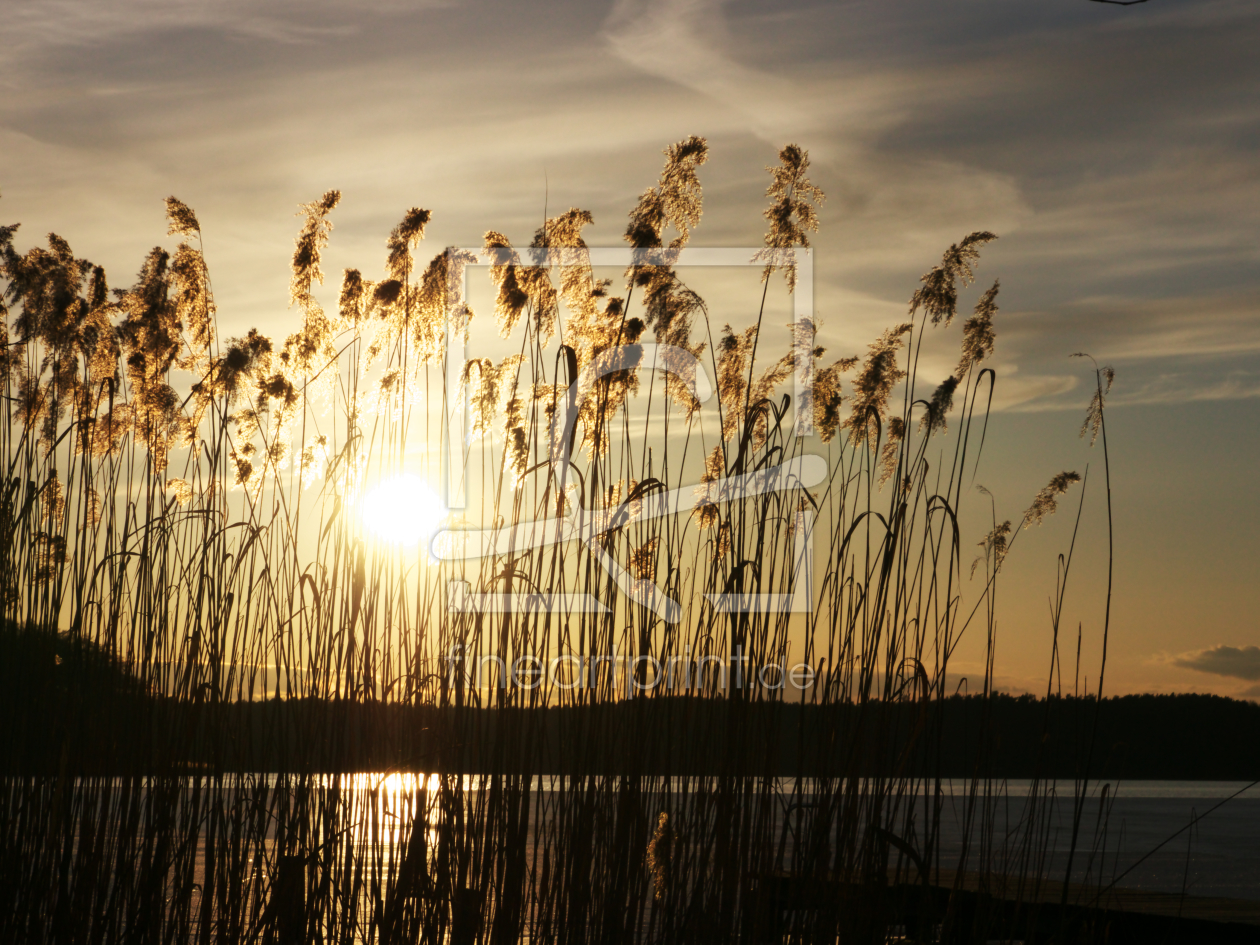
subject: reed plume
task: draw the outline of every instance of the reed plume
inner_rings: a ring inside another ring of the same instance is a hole
[[[1081,481],[1081,476],[1075,472],[1064,471],[1054,476],[1047,485],[1037,495],[1024,516],[1024,528],[1028,528],[1034,525],[1040,525],[1046,516],[1053,515],[1057,508],[1057,497],[1066,494],[1071,484]]]
[[[853,382],[850,413],[842,426],[849,431],[851,444],[866,443],[873,452],[878,444],[878,431],[887,412],[889,399],[895,386],[907,373],[897,366],[897,352],[905,345],[905,336],[912,331],[913,325],[908,322],[888,329],[868,347],[868,354]]]
[[[461,384],[473,413],[472,437],[481,437],[491,430],[494,417],[506,405],[510,392],[506,384],[508,377],[513,375],[522,358],[519,354],[507,357],[497,367],[489,358],[471,358],[464,366]]]
[[[659,901],[664,898],[670,886],[673,848],[674,839],[672,826],[667,812],[660,812],[647,851],[648,868],[652,876],[655,899]]]
[[[941,323],[948,327],[956,314],[957,298],[957,284],[969,285],[974,279],[973,269],[979,258],[979,248],[998,237],[986,230],[970,233],[960,243],[952,244],[942,257],[942,262],[921,277],[922,286],[911,296],[909,314],[912,319],[921,307],[934,326]]]
[[[729,324],[723,327],[721,338],[718,344],[717,386],[722,414],[722,439],[729,440],[734,437],[744,416],[748,404],[746,370],[750,355],[754,348],[758,331],[755,325],[737,334]]]
[[[193,236],[200,238],[201,229],[194,211],[180,200],[173,196],[168,196],[165,201],[168,224],[168,235]]]
[[[842,358],[825,368],[818,366],[827,349],[820,346],[811,347],[815,328],[811,323],[794,338],[796,345],[810,347],[808,356],[812,364],[809,376],[812,382],[809,392],[815,427],[824,443],[830,442],[841,427],[841,410],[843,399],[841,376],[856,367],[859,362],[857,357]]]
[[[1009,519],[998,525],[979,542],[979,546],[983,549],[981,556],[974,561],[971,570],[972,576],[981,562],[986,560],[989,564],[991,573],[996,574],[1001,568],[1007,553],[1012,524]]]
[[[496,231],[487,231],[484,236],[484,250],[494,256],[489,271],[497,292],[495,307],[495,316],[501,337],[508,337],[514,329],[529,300],[529,296],[521,285],[517,277],[520,265],[520,257],[511,247],[510,242],[506,236]]]
[[[290,303],[299,307],[302,313],[302,325],[298,331],[287,337],[277,356],[281,372],[289,385],[304,384],[314,376],[317,382],[316,389],[327,394],[331,389],[333,378],[329,368],[334,365],[336,350],[332,342],[335,326],[311,291],[316,284],[322,285],[325,277],[321,267],[322,252],[327,244],[334,224],[327,218],[340,202],[340,191],[330,190],[319,200],[301,206],[298,214],[304,218],[304,225],[296,240],[291,266]],[[292,412],[282,407],[281,421],[287,424]]]
[[[181,242],[170,264],[173,288],[175,295],[175,317],[185,332],[190,353],[188,359],[180,367],[192,368],[207,359],[213,338],[213,324],[215,309],[209,286],[207,270],[201,252]]]
[[[972,367],[992,355],[995,347],[995,333],[992,320],[998,309],[995,300],[999,290],[999,281],[995,280],[993,286],[987,290],[976,304],[973,315],[964,322],[962,352],[955,374],[959,381],[963,380]]]
[[[921,419],[919,427],[920,431],[926,431],[929,436],[937,432],[944,432],[947,428],[947,415],[953,407],[953,401],[954,395],[960,381],[956,376],[949,376],[936,388]]]
[[[902,417],[896,416],[890,418],[887,427],[886,436],[881,452],[881,473],[879,482],[881,487],[896,474],[902,441],[904,439],[905,425]]]
[[[702,301],[682,284],[673,270],[679,252],[689,241],[692,229],[699,225],[703,210],[703,193],[696,170],[707,161],[708,147],[705,138],[693,136],[665,149],[666,161],[657,185],[645,191],[630,214],[624,239],[637,250],[659,250],[650,254],[651,262],[631,264],[627,272],[630,287],[642,287],[647,327],[655,328],[659,341],[690,350],[690,320],[702,306]],[[677,234],[667,245],[663,243],[665,230],[671,225]]]
[[[1091,447],[1095,444],[1102,425],[1105,400],[1110,391],[1115,379],[1115,370],[1109,366],[1105,366],[1098,370],[1098,382],[1087,409],[1086,415],[1078,434],[1082,439],[1089,432]],[[1078,354],[1073,357],[1087,357],[1087,355]]]
[[[773,201],[763,214],[769,224],[764,240],[766,248],[755,254],[754,261],[766,262],[761,279],[766,282],[774,271],[783,271],[789,292],[793,292],[797,283],[795,247],[809,248],[809,232],[817,232],[819,226],[816,205],[821,206],[825,199],[825,193],[805,176],[809,166],[808,152],[794,144],[788,144],[779,153],[780,164],[766,168],[773,178],[765,194]]]
[[[680,249],[689,241],[691,229],[699,224],[703,206],[702,190],[696,170],[708,160],[708,144],[703,137],[691,136],[665,148],[666,162],[657,186],[645,190],[631,214],[624,237],[632,247],[644,249],[661,247],[665,228],[672,225],[677,235],[668,245],[670,249]],[[648,280],[653,278],[646,268],[642,275],[635,268],[636,278]]]
[[[298,215],[303,217],[304,225],[295,241],[295,247],[291,265],[290,301],[305,311],[318,305],[312,294],[313,285],[323,284],[323,273],[320,265],[322,252],[327,245],[333,226],[327,215],[339,204],[341,197],[340,191],[330,190],[318,200],[301,206]]]
[[[373,286],[371,282],[363,279],[361,272],[357,269],[346,268],[344,272],[338,301],[339,327],[353,329],[358,327],[365,317]]]
[[[406,317],[410,321],[412,350],[423,364],[439,364],[444,352],[448,328],[456,338],[465,338],[473,315],[462,296],[463,267],[475,258],[465,250],[448,249],[431,260],[421,277],[420,284],[410,295]]]
[[[710,498],[709,484],[717,482],[724,472],[723,446],[717,445],[707,454],[700,484],[695,491],[698,526],[701,530],[711,528],[718,524],[720,517],[718,506]]]

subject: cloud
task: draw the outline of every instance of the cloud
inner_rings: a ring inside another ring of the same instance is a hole
[[[1260,304],[1251,293],[1172,297],[1150,300],[1110,297],[1085,297],[1062,310],[1056,319],[1064,333],[1105,344],[1112,361],[1212,355],[1228,355],[1260,351]]]
[[[986,251],[980,279],[1001,275],[996,409],[1080,409],[1082,372],[1066,356],[1083,348],[1121,369],[1113,404],[1250,398],[1260,393],[1260,310],[1253,293],[1260,186],[1251,152],[1257,82],[1241,65],[1257,15],[1242,1],[1171,7],[1162,17],[1118,18],[1088,7],[1017,14],[990,0],[946,14],[919,0],[907,6],[785,3],[760,8],[714,0],[618,0],[603,10],[560,0],[546,14],[493,0],[475,9],[448,2],[388,0],[279,0],[257,12],[242,0],[15,0],[6,11],[6,74],[0,77],[0,183],[4,218],[26,220],[25,238],[51,225],[123,277],[140,259],[167,192],[189,200],[212,226],[225,319],[254,320],[286,302],[285,285],[269,273],[290,253],[292,206],[333,185],[346,191],[334,242],[356,266],[373,257],[402,205],[434,205],[434,239],[474,242],[487,225],[527,238],[545,206],[579,205],[596,213],[593,242],[617,245],[625,212],[659,169],[660,148],[693,132],[709,136],[714,152],[703,174],[708,202],[698,244],[743,246],[761,239],[765,164],[786,139],[810,149],[813,179],[828,192],[817,248],[816,304],[822,342],[833,354],[855,354],[901,315],[918,276],[969,229],[992,229],[1004,238]],[[957,328],[928,343],[921,366],[938,379],[957,364]]]
[[[1260,372],[1255,361],[1260,349],[1260,307],[1252,294],[1227,293],[1157,299],[1090,297],[1047,310],[1002,312],[998,318],[998,372],[1005,379],[1016,364],[1035,375],[1054,374],[1068,366],[1069,354],[1082,349],[1117,367],[1118,379],[1108,403],[1113,406],[1249,399],[1260,396]],[[1079,409],[1082,405],[1075,393],[1066,398],[1057,395],[1074,390],[1068,386],[1031,401],[1026,397],[999,406],[1027,411]],[[1088,377],[1088,365],[1075,365],[1082,379]]]
[[[1173,665],[1202,672],[1252,681],[1260,681],[1260,647],[1254,646],[1236,647],[1225,645],[1220,645],[1206,649],[1184,653],[1171,659]]]
[[[799,103],[799,90],[781,77],[747,68],[724,53],[720,47],[727,34],[721,0],[617,0],[601,32],[611,49],[625,61],[647,73],[690,87],[749,117],[757,134],[775,142],[784,134],[798,134],[818,123]]]
[[[901,295],[940,250],[970,229],[991,228],[1005,238],[986,254],[986,265],[1004,281],[998,355],[1003,373],[994,407],[1024,411],[1079,409],[1079,381],[1066,357],[1083,348],[1122,369],[1114,405],[1248,399],[1260,395],[1260,311],[1254,292],[1257,177],[1244,130],[1255,121],[1254,79],[1227,81],[1225,73],[1241,54],[1237,32],[1254,27],[1257,15],[1233,0],[1138,22],[1105,19],[1106,11],[1028,19],[1009,17],[987,2],[968,9],[965,24],[946,24],[926,9],[903,15],[846,7],[843,13],[787,6],[757,13],[717,0],[618,0],[602,29],[603,40],[625,63],[720,102],[716,112],[746,119],[753,134],[777,142],[779,130],[808,146],[829,199],[818,245],[820,313],[843,312],[828,326],[827,346],[847,349],[866,343],[872,314],[888,305],[848,305],[855,298],[882,302]],[[1181,79],[1171,83],[1166,58],[1152,51],[1178,44],[1185,29],[1197,36]],[[930,352],[925,365],[956,359],[956,352]],[[766,48],[791,48],[790,55],[768,56]]]
[[[117,0],[105,5],[88,0],[22,0],[6,8],[7,55],[49,45],[92,45],[110,37],[183,29],[217,29],[229,33],[283,43],[306,43],[358,31],[361,18],[375,14],[393,14],[446,5],[445,0],[371,0],[362,4],[343,0],[281,0],[267,5],[265,14],[250,0]]]

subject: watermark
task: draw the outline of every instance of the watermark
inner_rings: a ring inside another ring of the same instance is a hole
[[[646,495],[632,504],[600,509],[566,508],[554,518],[517,523],[490,529],[445,529],[434,536],[429,549],[438,561],[472,560],[492,555],[513,554],[576,541],[583,545],[624,596],[670,624],[682,619],[682,607],[651,581],[635,577],[605,550],[600,537],[610,530],[686,512],[705,504],[719,505],[770,493],[815,487],[830,475],[826,462],[821,456],[803,455],[753,472]],[[700,360],[683,348],[660,344],[626,344],[601,352],[571,381],[548,429],[548,462],[560,495],[568,494],[576,477],[571,459],[575,428],[583,403],[599,379],[611,373],[633,369],[671,374],[698,403],[706,403],[715,391]],[[461,318],[449,316],[447,331],[446,413],[443,418],[444,502],[449,509],[464,508],[470,448],[467,398],[458,396],[468,355]],[[570,266],[764,266],[753,248],[702,249],[547,248],[524,251],[537,257],[529,265]],[[710,593],[705,596],[719,613],[794,614],[812,611],[813,513],[799,510],[793,520],[790,593]],[[557,592],[474,593],[467,582],[451,580],[447,589],[447,609],[459,613],[527,613],[532,612],[607,613],[607,607],[592,594]],[[799,275],[794,300],[793,376],[796,437],[813,433],[813,386],[812,253],[802,249],[794,259]],[[466,312],[466,280],[469,267],[523,265],[511,249],[448,250],[448,313]]]
[[[468,434],[468,403],[457,395],[468,358],[466,332],[468,270],[498,266],[592,267],[749,268],[765,268],[764,247],[686,247],[682,248],[566,247],[531,248],[520,251],[530,258],[524,261],[514,249],[458,247],[447,250],[446,394],[446,408],[443,418],[443,498],[447,509],[464,509],[470,441]],[[793,370],[794,434],[799,437],[813,435],[813,251],[808,248],[793,248],[790,259],[779,261],[794,266],[798,274],[793,299]]]
[[[721,691],[755,689],[777,691],[789,688],[804,692],[816,683],[815,669],[805,662],[788,666],[774,662],[748,668],[749,657],[736,645],[734,657],[725,660],[715,655],[693,656],[689,648],[662,661],[650,655],[600,654],[564,654],[545,660],[529,654],[507,661],[496,655],[467,657],[462,644],[453,644],[444,660],[446,681],[451,688],[461,685],[481,690],[514,688],[529,691],[545,686],[565,691],[609,688],[630,695],[658,690],[683,694],[717,689]]]

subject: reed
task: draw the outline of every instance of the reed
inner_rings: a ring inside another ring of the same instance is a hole
[[[676,263],[702,217],[703,138],[668,147],[663,172],[631,211],[624,239],[640,256],[615,288],[591,267],[580,209],[549,219],[522,249],[489,230],[495,326],[516,353],[468,361],[456,386],[446,384],[476,317],[459,288],[472,257],[451,249],[417,262],[430,211],[411,208],[388,236],[384,268],[345,270],[334,307],[324,309],[322,263],[340,193],[301,206],[290,292],[300,327],[283,341],[257,333],[222,338],[197,215],[174,197],[167,202],[173,248],[152,249],[130,288],[118,289],[59,237],[19,254],[13,227],[0,230],[6,303],[0,381],[12,421],[0,427],[0,599],[6,655],[0,789],[0,937],[7,941],[290,942],[884,941],[898,882],[925,890],[949,870],[1035,886],[1046,879],[1054,782],[1039,779],[1005,834],[997,819],[1011,811],[982,736],[964,760],[942,756],[951,659],[964,633],[986,637],[981,706],[992,699],[998,577],[1022,530],[994,517],[979,558],[958,524],[985,447],[998,284],[981,294],[962,327],[957,372],[924,395],[916,367],[929,333],[949,331],[990,232],[973,233],[949,248],[911,297],[907,316],[858,355],[829,360],[806,319],[777,356],[762,341],[769,292],[797,289],[797,255],[818,225],[823,193],[808,180],[808,154],[791,144],[771,171],[761,306],[752,325],[718,327]],[[502,538],[491,555],[440,561],[369,533],[360,514],[373,487],[407,471],[437,484],[453,417],[470,415],[463,457],[468,521]],[[476,593],[589,595],[602,607],[460,611],[448,605],[452,579]],[[721,485],[824,452],[827,478],[729,501]],[[801,529],[813,529],[812,610],[721,608],[714,595],[790,594],[799,586]],[[683,373],[648,372],[638,345],[653,339],[699,359],[718,396],[706,407]],[[948,908],[919,913],[912,939],[987,940],[1008,931]],[[526,521],[558,528],[565,517],[608,526],[589,540],[524,548],[508,539]],[[946,777],[966,770],[961,850],[942,855]],[[790,687],[722,685],[719,662],[743,680],[779,681],[792,664],[814,679],[794,717],[783,704]],[[586,686],[510,670],[565,656],[595,667]],[[1082,476],[1057,474],[1018,524],[1036,526]],[[1095,877],[1102,846],[1081,825],[1091,761],[1084,753],[1072,837],[1089,848]],[[799,363],[812,379],[804,416],[817,434],[799,438],[789,383]],[[571,407],[577,414],[571,462],[556,462],[557,431]],[[1102,371],[1086,428],[1102,432],[1110,371]],[[615,366],[571,400],[570,385],[601,364]],[[695,487],[695,497],[651,515],[673,491]],[[1069,550],[1054,610],[1056,648]],[[665,671],[683,677],[673,688],[652,684]]]

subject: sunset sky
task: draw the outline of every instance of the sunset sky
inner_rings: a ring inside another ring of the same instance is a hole
[[[592,211],[591,245],[619,245],[627,210],[659,173],[663,146],[692,134],[708,137],[704,218],[692,246],[751,246],[761,242],[766,166],[788,140],[809,149],[813,180],[828,193],[816,242],[815,313],[830,354],[859,354],[883,328],[901,318],[919,277],[949,244],[976,229],[998,232],[963,303],[1000,276],[995,413],[979,480],[995,494],[999,518],[1017,519],[1054,472],[1091,469],[1070,607],[1073,641],[1081,620],[1089,676],[1095,675],[1106,568],[1101,451],[1076,438],[1093,383],[1088,363],[1068,357],[1085,350],[1118,371],[1109,413],[1117,571],[1107,691],[1204,691],[1260,698],[1260,620],[1256,616],[1260,521],[1255,490],[1260,418],[1260,128],[1260,5],[1247,0],[1157,1],[1126,7],[1090,2],[717,3],[710,0],[518,3],[374,2],[201,0],[6,0],[0,60],[0,223],[21,222],[19,250],[55,231],[126,286],[151,245],[166,240],[162,198],[173,193],[198,211],[224,334],[292,331],[287,279],[298,205],[335,186],[344,193],[325,267],[330,299],[343,266],[379,278],[386,234],[410,205],[434,211],[421,256],[449,245],[476,246],[491,227],[524,244],[545,215],[576,206]],[[1003,583],[998,688],[1043,690],[1049,651],[1047,604],[1076,505],[1020,540]],[[715,320],[742,326],[755,319],[755,298],[718,298]],[[935,383],[957,361],[955,333],[920,368]]]

